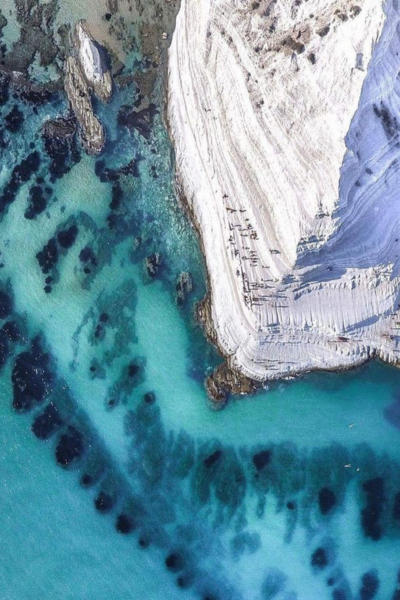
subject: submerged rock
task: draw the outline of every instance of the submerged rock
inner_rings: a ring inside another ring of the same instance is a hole
[[[380,539],[382,535],[382,527],[380,521],[381,514],[383,510],[383,505],[385,501],[384,486],[384,481],[380,476],[367,481],[363,484],[362,488],[366,496],[366,506],[361,512],[361,523],[365,536],[370,538],[375,541]]]
[[[110,511],[113,507],[115,503],[113,497],[109,494],[103,491],[100,491],[97,497],[94,502],[96,510],[100,512],[106,512]]]
[[[118,532],[122,534],[129,534],[134,528],[134,524],[131,518],[125,514],[121,513],[123,514],[118,515],[116,522],[115,527]]]
[[[28,410],[32,408],[34,404],[39,403],[44,401],[50,391],[50,385],[53,379],[50,367],[50,355],[43,350],[38,337],[33,340],[30,350],[23,352],[16,357],[12,373],[13,395],[13,407],[17,410]]]
[[[145,139],[149,139],[151,134],[154,117],[157,112],[157,107],[153,104],[151,104],[147,107],[139,111],[129,106],[125,105],[120,108],[118,115],[118,124],[126,127],[129,129],[136,129],[140,135],[142,135]]]
[[[36,257],[44,275],[50,273],[57,263],[59,258],[59,252],[56,239],[51,237],[45,246],[44,246],[42,250],[37,253]]]
[[[42,134],[45,150],[51,161],[49,169],[52,179],[60,178],[69,171],[72,167],[80,158],[79,152],[76,147],[76,140],[77,122],[74,117],[68,116],[46,121],[42,130]]]
[[[68,466],[75,462],[80,458],[81,458],[85,450],[82,435],[75,427],[69,425],[67,432],[61,436],[55,452],[57,463],[62,466]]]
[[[40,159],[40,155],[38,151],[34,151],[29,154],[18,164],[14,167],[10,179],[4,188],[0,198],[0,213],[5,211],[8,206],[14,201],[22,184],[26,183],[39,168],[41,160]]]
[[[321,514],[325,515],[329,513],[336,504],[336,497],[333,491],[327,488],[322,488],[319,493],[318,498],[319,506]]]
[[[203,460],[204,465],[206,468],[210,468],[217,463],[223,454],[222,450],[219,449],[215,451],[210,455]]]
[[[177,572],[181,570],[184,566],[184,562],[183,557],[179,554],[175,552],[170,553],[165,560],[165,564],[168,570],[169,570],[173,572]]]
[[[259,471],[263,469],[269,464],[271,456],[271,451],[269,450],[263,450],[253,455],[253,463],[257,471]]]
[[[5,125],[8,130],[12,133],[18,132],[21,128],[23,124],[24,120],[24,116],[22,112],[17,105],[14,105],[12,109],[4,118]]]
[[[76,224],[72,224],[71,226],[58,232],[57,237],[57,241],[60,246],[64,249],[68,249],[72,247],[76,240],[78,233],[78,228]]]
[[[312,553],[311,561],[311,565],[316,568],[321,570],[325,568],[328,564],[328,558],[326,552],[323,548],[317,548],[313,554]]]
[[[372,600],[376,595],[378,591],[379,587],[379,579],[375,571],[371,571],[364,574],[361,581],[360,600]]]
[[[147,392],[146,394],[145,392],[143,399],[146,405],[152,405],[155,403],[156,399],[155,393],[153,392]]]
[[[162,256],[158,253],[154,253],[145,258],[145,265],[146,271],[150,279],[155,279],[159,271],[162,264],[161,257]]]
[[[1,72],[0,73],[0,106],[6,104],[9,98],[10,77],[5,74]]]
[[[64,423],[58,410],[56,406],[51,402],[45,409],[45,410],[36,417],[31,427],[32,431],[37,438],[45,440],[52,436]]]
[[[46,209],[47,205],[47,201],[46,197],[43,192],[43,188],[39,185],[35,185],[29,190],[28,207],[24,214],[24,218],[31,220],[40,214]]]
[[[0,368],[2,368],[6,362],[9,356],[9,341],[8,337],[4,331],[0,329]]]
[[[176,293],[177,291],[176,299],[178,306],[183,306],[187,300],[187,296],[193,291],[193,282],[191,274],[188,272],[182,272],[179,277],[176,286]]]
[[[15,342],[21,339],[21,333],[19,328],[16,322],[14,321],[7,321],[3,326],[1,330],[7,337],[10,340],[8,341]]]
[[[0,319],[4,319],[8,317],[12,314],[13,306],[12,297],[4,291],[0,290]]]

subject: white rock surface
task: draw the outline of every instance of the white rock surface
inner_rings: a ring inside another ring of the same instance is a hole
[[[399,113],[400,13],[397,0],[357,0],[310,0],[306,2],[286,0],[182,0],[169,57],[168,119],[177,157],[177,175],[200,231],[210,279],[213,321],[220,347],[232,365],[254,379],[276,378],[312,369],[333,369],[358,364],[374,355],[395,363],[399,360],[400,188],[400,117]]]
[[[88,84],[93,87],[95,94],[104,101],[106,102],[112,97],[112,80],[111,75],[100,53],[99,47],[90,35],[86,28],[85,24],[81,20],[76,27],[76,38],[79,54],[79,59],[83,72]]]

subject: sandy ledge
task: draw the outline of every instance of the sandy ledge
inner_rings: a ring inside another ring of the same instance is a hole
[[[400,240],[399,167],[398,79],[400,42],[397,31],[400,17],[397,0],[385,3],[368,0],[362,2],[310,0],[306,3],[226,0],[182,0],[169,53],[167,120],[176,152],[177,176],[201,236],[209,277],[212,322],[216,341],[233,370],[259,382],[312,370],[348,368],[375,356],[397,365],[399,353],[399,266]]]

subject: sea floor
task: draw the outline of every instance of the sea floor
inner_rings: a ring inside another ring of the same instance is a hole
[[[43,122],[67,112],[64,94],[53,92],[44,103],[25,99],[0,80],[0,119],[5,125],[12,110],[20,112],[17,130],[2,125],[0,157],[0,528],[0,600],[112,599],[155,600],[190,598],[202,600],[336,600],[355,599],[400,600],[400,371],[375,362],[345,373],[314,374],[295,381],[275,384],[252,398],[233,399],[223,411],[213,412],[207,400],[202,380],[221,359],[207,343],[193,316],[195,304],[206,291],[204,267],[196,236],[173,192],[173,154],[158,109],[149,139],[117,125],[117,114],[122,104],[132,104],[137,92],[134,82],[117,88],[110,106],[97,108],[109,134],[105,152],[98,160],[80,151],[66,159],[68,171],[56,175],[41,134]],[[182,307],[176,305],[177,283],[180,273],[191,272],[195,288]],[[161,266],[155,279],[147,275],[146,256],[161,255]],[[19,29],[12,26],[12,5],[7,12],[10,49]],[[57,22],[74,14],[72,5],[65,3]],[[89,5],[80,3],[78,17],[90,18]],[[136,168],[125,175],[120,170],[134,160]],[[97,27],[104,23],[96,12]]]

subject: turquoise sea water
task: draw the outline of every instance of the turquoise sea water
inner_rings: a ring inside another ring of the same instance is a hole
[[[134,84],[116,91],[111,106],[98,108],[109,134],[102,162],[83,155],[63,177],[52,181],[40,131],[44,120],[64,114],[67,108],[62,93],[37,106],[10,93],[0,108],[2,123],[16,104],[23,114],[23,124],[15,133],[3,126],[0,162],[1,217],[0,228],[0,289],[11,301],[11,307],[0,294],[0,417],[0,600],[115,599],[324,600],[363,599],[399,600],[400,594],[400,372],[376,362],[343,374],[314,374],[297,381],[276,384],[255,397],[231,401],[225,410],[215,413],[208,405],[202,381],[219,359],[193,321],[193,304],[205,294],[204,266],[195,236],[173,193],[173,155],[158,113],[149,141],[116,125],[117,110],[136,96]],[[19,185],[12,202],[4,202],[14,168],[35,151],[39,153],[29,178]],[[176,307],[176,281],[182,271],[190,271],[196,286],[185,308]],[[25,217],[34,185],[42,187],[47,207],[33,219]],[[36,255],[54,239],[59,259],[43,274]],[[120,175],[117,181],[100,181],[105,168],[117,170],[136,158],[138,175]],[[154,282],[145,274],[144,257],[159,251],[163,266]],[[36,400],[22,406],[17,389],[25,388]],[[48,439],[38,439],[39,424],[51,422]],[[75,232],[68,248],[59,234],[73,227]]]

